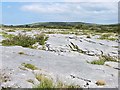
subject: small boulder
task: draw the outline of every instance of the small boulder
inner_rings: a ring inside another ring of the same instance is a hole
[[[43,49],[43,46],[38,43],[40,42],[37,42],[31,46],[34,48],[37,49]]]
[[[99,80],[95,83],[99,86],[107,85],[105,84],[107,83],[103,80]]]

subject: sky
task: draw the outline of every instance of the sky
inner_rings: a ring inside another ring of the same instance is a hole
[[[52,2],[49,2],[49,0],[46,0],[46,2],[38,2],[13,2],[12,0],[8,2],[5,0],[2,3],[2,24],[13,25],[26,24],[40,22],[85,22],[89,23],[106,24],[111,24],[118,23],[118,4],[117,0],[115,1],[117,2],[111,2],[114,0],[109,0],[109,3],[108,0],[101,2],[99,2],[103,0],[96,0],[94,1],[96,2],[92,2],[92,0],[89,0],[89,2],[83,2],[83,0],[79,1],[81,0],[72,0],[68,2],[68,0],[61,0],[61,2],[55,2],[55,0],[52,0]],[[62,2],[63,1],[65,2]]]

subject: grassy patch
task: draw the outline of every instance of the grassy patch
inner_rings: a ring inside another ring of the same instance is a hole
[[[60,81],[57,81],[57,85],[56,88],[80,88],[80,86],[79,85],[75,85],[73,84],[67,85]]]
[[[40,84],[35,87],[36,88],[54,88],[53,81],[50,79],[49,79],[43,75],[42,74],[40,75],[36,75],[36,79],[41,82],[40,83]]]
[[[99,60],[95,60],[91,62],[87,62],[91,64],[104,65],[105,62],[108,61],[114,62],[118,62],[118,60],[114,57],[105,55],[101,55],[99,58]]]
[[[37,34],[36,36],[35,34],[35,39],[37,43],[38,41],[40,45],[44,45],[46,43],[44,42],[48,40],[48,37],[44,34]]]
[[[6,38],[13,38],[15,35],[4,33],[6,32],[0,32],[0,35],[1,33],[3,37]]]
[[[110,37],[114,35],[110,33],[109,33],[104,33],[106,34],[102,34],[100,38],[97,39],[106,40],[110,40],[113,41],[118,39],[115,37]]]
[[[95,60],[89,63],[93,64],[102,65],[104,65],[105,61],[103,60]]]
[[[37,88],[80,88],[80,86],[71,84],[72,85],[67,85],[60,81],[56,81],[58,82],[55,84],[52,79],[47,78],[45,75],[39,74],[41,75],[36,75],[36,79],[41,82],[40,83],[40,84],[34,87]]]
[[[5,46],[12,46],[16,45],[26,47],[30,47],[31,48],[33,44],[36,44],[34,43],[39,42],[40,45],[44,45],[48,38],[45,34],[40,34],[35,36],[34,38],[26,35],[23,35],[19,34],[19,35],[12,37],[2,41],[2,45]]]
[[[6,31],[8,32],[15,32],[15,30],[11,29],[9,30]]]
[[[23,63],[22,62],[22,66],[23,66],[29,69],[34,70],[39,69],[37,67],[31,64]]]

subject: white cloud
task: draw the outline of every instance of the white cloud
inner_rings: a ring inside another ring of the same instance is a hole
[[[78,12],[76,13],[90,12],[94,13],[109,12],[116,12],[116,11],[118,7],[117,8],[117,3],[99,3],[93,2],[95,3],[37,3],[39,4],[35,3],[26,5],[23,5],[21,8],[21,10],[34,12],[41,13],[73,13]],[[84,12],[81,12],[82,11]]]
[[[69,9],[68,6],[67,6],[57,3],[52,4],[54,3],[48,3],[44,4],[40,3],[41,4],[35,4],[25,5],[20,8],[25,11],[30,11],[40,13],[61,13],[68,12]]]
[[[116,3],[111,3],[105,2],[107,3],[90,2],[92,3],[88,2],[90,3],[36,3],[24,5],[21,8],[21,10],[31,12],[37,13],[41,15],[42,14],[46,15],[46,14],[55,16],[56,17],[60,17],[59,19],[67,20],[66,19],[77,21],[76,20],[82,21],[81,20],[83,21],[86,20],[93,21],[97,21],[97,20],[102,22],[103,21],[105,20],[107,22],[111,20],[117,21],[118,9],[118,4]]]

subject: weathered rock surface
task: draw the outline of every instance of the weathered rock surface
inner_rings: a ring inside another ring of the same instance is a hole
[[[15,83],[11,85],[13,86],[16,85],[16,86],[25,88],[26,87],[32,88],[31,85],[32,87],[31,83],[27,82],[28,79],[35,79],[35,77],[33,73],[29,71],[19,69],[21,68],[18,67],[20,67],[22,63],[28,63],[32,64],[36,66],[42,70],[49,71],[47,72],[53,73],[54,76],[56,76],[60,77],[64,80],[69,83],[70,81],[75,83],[83,87],[97,87],[97,85],[95,83],[96,81],[101,79],[106,81],[106,85],[103,86],[106,87],[118,87],[118,70],[115,69],[111,67],[100,65],[93,65],[86,63],[86,60],[94,60],[95,58],[96,57],[86,55],[74,54],[71,56],[64,56],[58,55],[52,52],[43,51],[41,50],[37,50],[26,48],[18,47],[20,46],[6,47],[0,46],[1,49],[3,49],[2,62],[2,69],[4,69],[12,73],[11,76],[11,81],[5,83],[9,85],[11,84],[9,83]],[[22,51],[28,55],[21,55],[17,54],[21,51]],[[90,84],[87,86],[85,86],[87,82],[88,83]],[[6,68],[12,69],[10,70],[12,71],[7,70]],[[1,85],[5,85],[4,83]],[[73,76],[75,77],[72,77]]]
[[[48,75],[54,78],[54,79],[58,78],[62,81],[69,84],[72,83],[79,85],[84,88],[99,88],[97,87],[104,88],[114,88],[118,87],[118,70],[116,65],[119,63],[109,62],[104,63],[107,64],[111,66],[111,67],[104,65],[93,65],[86,62],[86,61],[90,61],[98,59],[97,55],[101,55],[101,51],[112,56],[118,56],[117,52],[118,50],[113,46],[117,46],[117,42],[112,41],[98,40],[92,38],[90,39],[86,38],[82,36],[69,35],[55,34],[51,34],[46,44],[46,50],[40,50],[34,49],[24,48],[20,46],[0,46],[0,50],[2,58],[2,65],[0,73],[10,73],[10,80],[9,80],[5,82],[2,81],[0,84],[1,88],[4,87],[12,87],[19,88],[17,87],[24,88],[31,88],[35,85],[39,84],[39,83],[35,78],[35,74],[40,74],[40,73]],[[89,51],[89,53],[87,54],[79,53],[71,50],[69,46],[70,42],[72,42],[84,51]],[[21,63],[29,63],[34,65],[40,69],[41,70],[25,70],[19,67],[22,67]],[[105,81],[105,85],[101,86],[99,86],[95,83],[99,80],[103,80]],[[33,80],[34,84],[26,81],[30,79]],[[20,56],[19,52],[23,52],[26,54],[21,55]]]

